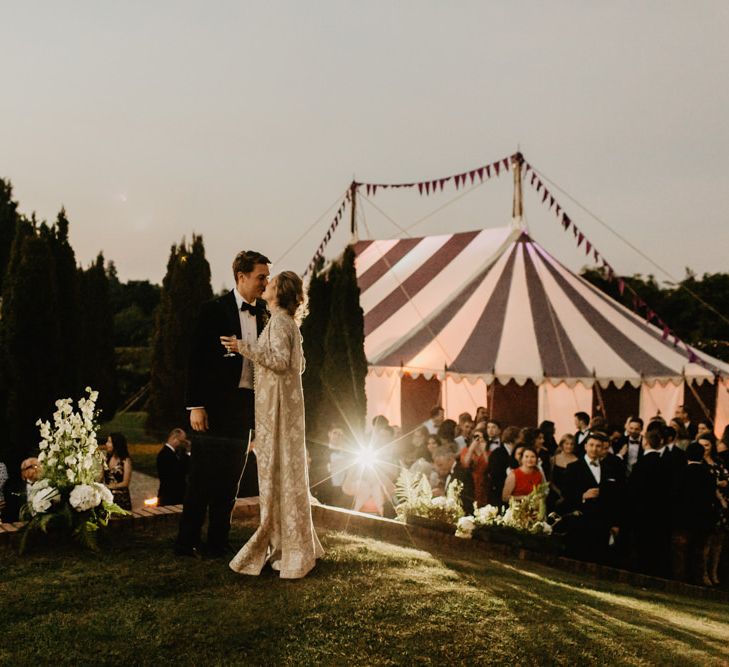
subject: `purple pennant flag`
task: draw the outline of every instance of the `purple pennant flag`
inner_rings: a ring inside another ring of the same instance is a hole
[[[531,168],[532,167],[528,164],[530,163],[524,163],[525,165],[524,173],[526,174]]]
[[[454,178],[454,182],[456,190],[460,189],[459,188],[460,180],[460,175],[455,175]]]
[[[425,187],[426,195],[429,195],[430,193],[430,184],[429,182],[425,182]]]
[[[422,196],[423,188],[423,183],[421,182],[417,184],[419,192]]]
[[[331,238],[331,231],[328,231],[326,235],[325,236],[325,241],[328,242]]]
[[[562,222],[565,230],[566,230],[570,227],[571,222],[570,218],[565,214],[563,212],[562,218]]]
[[[491,170],[490,165],[486,165],[485,168],[485,172],[487,180],[488,179],[491,177]]]
[[[689,362],[691,363],[695,363],[699,360],[697,356],[692,349],[688,346],[685,347],[687,347]]]
[[[586,240],[586,245],[585,254],[589,256],[592,246],[591,242],[588,240]]]
[[[577,247],[580,247],[584,239],[584,235],[581,231],[580,233],[579,231],[577,239],[578,237]]]
[[[445,183],[450,180],[450,177],[447,178],[444,178],[440,180],[440,186],[441,192],[444,188]]]
[[[650,309],[648,309],[646,315],[646,321],[650,323],[655,316],[655,312]]]
[[[542,198],[542,203],[544,203],[549,195],[549,193],[545,186],[544,191]]]
[[[572,227],[573,231],[573,235],[576,239],[579,233],[580,233],[578,229],[574,224]]]
[[[471,185],[473,185],[475,178],[476,174],[476,170],[472,170],[469,172],[470,182],[471,180]]]
[[[543,185],[543,184],[540,179],[539,181],[538,179],[537,184],[536,191],[538,192],[542,189]]]
[[[493,167],[496,175],[498,178],[500,171],[500,164],[501,163],[497,162],[493,164]]]
[[[509,160],[508,158],[504,158],[502,162],[503,162],[503,166],[506,171],[510,170],[509,169]]]
[[[372,191],[373,197],[376,194],[377,188],[378,187],[375,183],[372,187]]]
[[[536,178],[536,174],[533,172],[531,176],[530,182],[531,186],[534,186],[534,183]]]
[[[370,196],[371,192],[371,185],[368,183],[366,186],[366,190],[367,196]]]
[[[675,349],[677,347],[679,343],[679,339],[677,335],[674,334],[673,337],[673,345]]]
[[[561,208],[559,204],[558,203],[555,210],[555,214],[559,217],[561,210]]]
[[[483,182],[484,178],[484,167],[481,167],[477,169],[477,171],[480,181]]]
[[[549,209],[551,210],[555,203],[555,201],[554,197],[550,195],[549,200],[550,198]]]

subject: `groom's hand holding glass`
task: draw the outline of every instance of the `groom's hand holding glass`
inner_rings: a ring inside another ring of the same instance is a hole
[[[225,348],[228,353],[236,354],[240,354],[239,343],[239,339],[234,336],[221,336],[220,339],[221,343]]]

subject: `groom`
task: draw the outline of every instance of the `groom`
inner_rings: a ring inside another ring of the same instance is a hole
[[[254,427],[254,400],[253,363],[239,355],[228,355],[220,342],[220,336],[234,336],[255,343],[269,316],[265,302],[260,298],[268,282],[270,259],[255,251],[241,251],[233,261],[235,287],[232,291],[203,305],[194,330],[188,364],[186,394],[186,403],[193,432],[189,481],[175,550],[178,555],[195,556],[200,555],[202,526],[208,513],[207,554],[214,557],[225,555],[230,549],[228,541],[231,516],[239,486],[251,432]]]

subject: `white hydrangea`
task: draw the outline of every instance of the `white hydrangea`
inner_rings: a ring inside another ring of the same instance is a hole
[[[80,512],[88,510],[98,506],[101,502],[102,497],[101,493],[96,484],[92,485],[82,484],[75,487],[70,494],[69,501],[71,505],[75,510]]]
[[[113,503],[114,501],[112,492],[104,485],[98,482],[93,484],[99,492],[101,497],[101,501],[107,503]]]

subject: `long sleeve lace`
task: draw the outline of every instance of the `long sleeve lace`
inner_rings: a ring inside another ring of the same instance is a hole
[[[274,315],[271,319],[267,328],[256,343],[249,343],[239,340],[238,347],[240,353],[260,365],[276,373],[284,373],[289,367],[291,363],[291,353],[292,347],[291,332],[284,317],[279,315]]]

